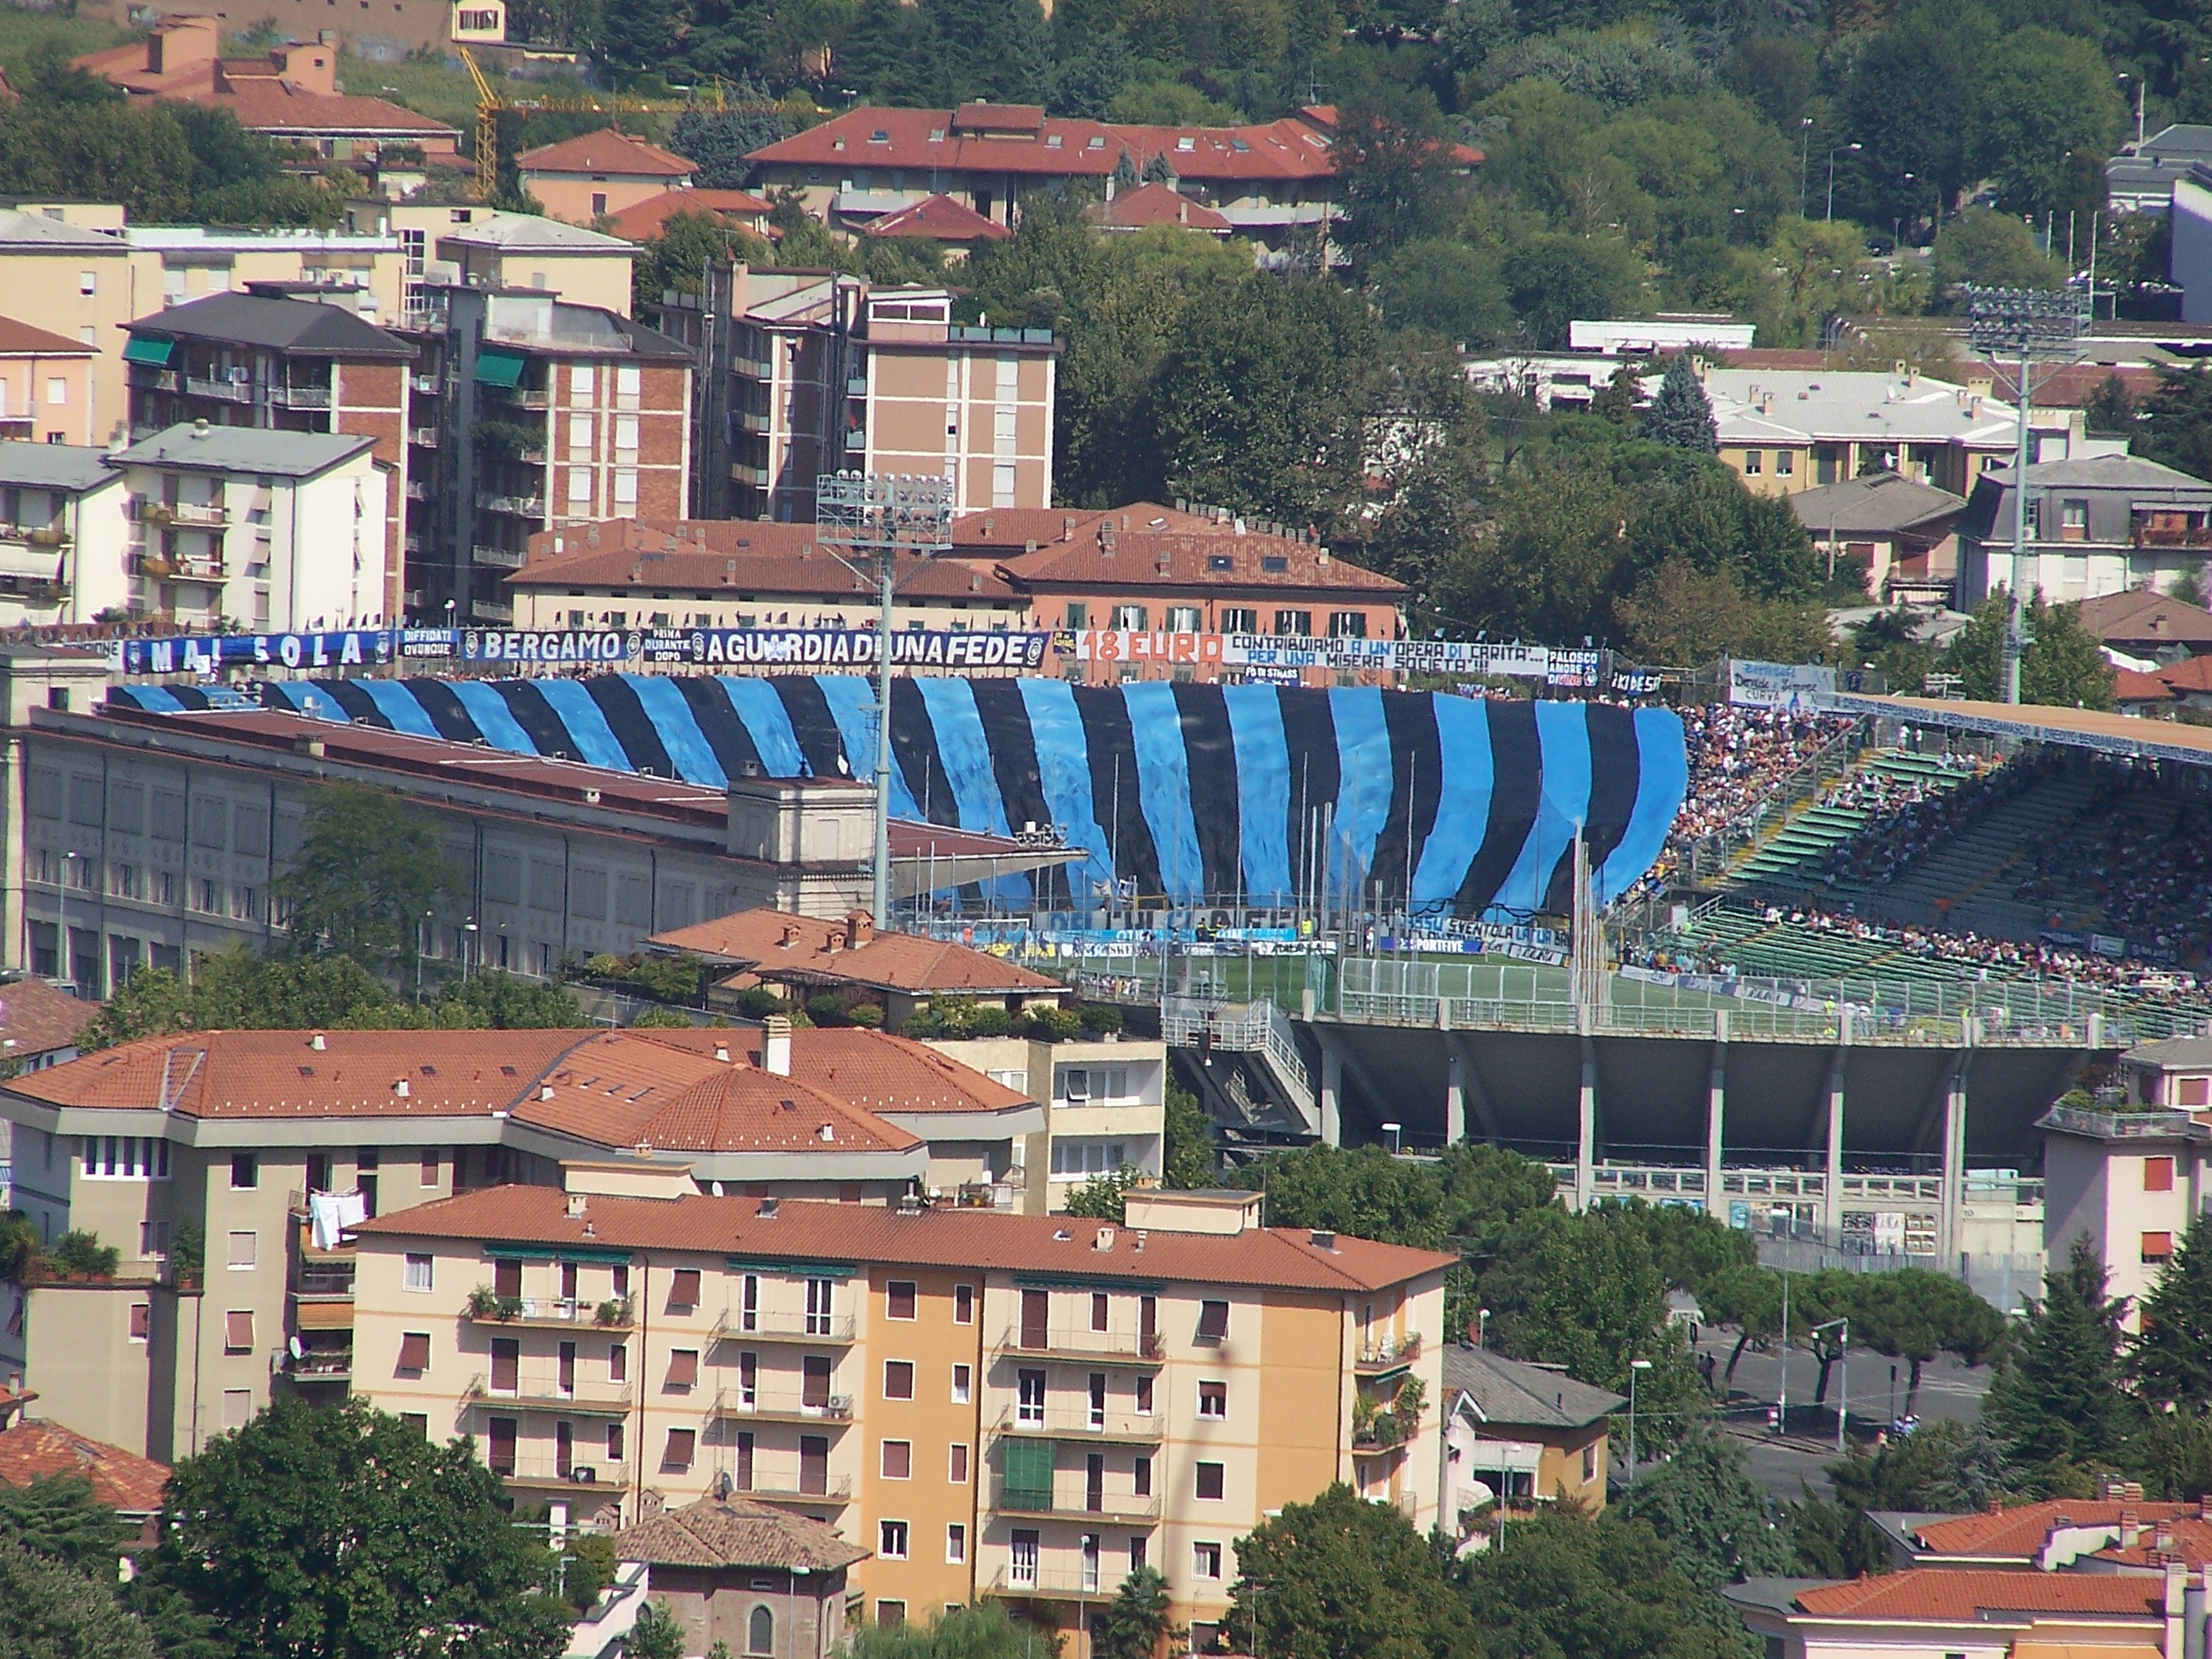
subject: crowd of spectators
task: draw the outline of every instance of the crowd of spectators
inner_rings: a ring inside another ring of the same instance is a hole
[[[2155,766],[2100,759],[2095,763],[2098,810],[2027,840],[2014,896],[2045,908],[2045,925],[2055,930],[2093,929],[2166,957],[2197,958],[2212,936],[2212,798],[2182,780],[2162,776]]]
[[[1982,771],[1965,781],[1945,788],[1930,781],[1877,780],[1874,775],[1860,774],[1846,787],[1864,789],[1864,794],[1849,797],[1839,792],[1837,804],[1863,805],[1876,816],[1868,830],[1831,850],[1822,868],[1822,884],[1832,890],[1842,883],[1881,886],[1978,823],[1990,810],[2033,786],[2060,763],[2047,758],[2021,759]]]
[[[1850,726],[1850,719],[1717,703],[1682,711],[1688,770],[1684,800],[1651,875],[1653,885],[1665,885],[1701,840],[1746,830],[1762,809],[1771,805],[1780,787]]]

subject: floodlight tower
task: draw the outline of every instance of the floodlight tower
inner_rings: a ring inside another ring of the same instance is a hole
[[[891,756],[890,734],[893,601],[901,552],[922,560],[949,551],[956,486],[951,477],[840,471],[821,477],[816,485],[817,543],[857,574],[874,579],[878,597],[875,798],[872,908],[874,927],[887,931],[890,922],[889,795]]]
[[[2036,381],[2032,364],[2038,356],[2052,365],[2072,361],[2088,324],[2088,296],[2082,289],[2070,285],[2055,291],[1966,285],[1971,343],[1990,357],[1994,377],[2002,378],[2002,354],[2014,354],[2018,367],[2014,391],[2017,411],[2016,454],[2013,471],[2014,499],[2011,577],[2008,582],[2002,696],[2008,704],[2021,702],[2021,665],[2023,646],[2021,592],[2027,546],[2026,525],[2030,406]]]

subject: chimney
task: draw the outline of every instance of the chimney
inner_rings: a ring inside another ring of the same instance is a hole
[[[779,1212],[780,1200],[775,1197],[763,1197],[759,1200],[757,1212],[757,1218],[764,1220],[776,1218]]]
[[[567,1194],[565,1211],[567,1218],[573,1219],[580,1218],[585,1215],[587,1204],[587,1194],[579,1192]]]
[[[2119,1511],[2118,1544],[2121,1549],[2130,1549],[2136,1547],[2142,1529],[2137,1512],[2130,1509],[2124,1509]]]
[[[311,1036],[309,1046],[313,1051],[324,1052],[327,1047],[325,1036],[322,1032],[317,1032]]]
[[[768,1017],[765,1024],[762,1065],[764,1071],[774,1075],[788,1077],[791,1073],[792,1056],[792,1024],[787,1018],[780,1015]]]
[[[1992,1495],[1987,1501],[1984,1513],[1992,1516],[2003,1514],[2003,1500],[2001,1496]]]
[[[394,1092],[397,1097],[402,1098],[410,1097],[411,1087],[410,1079],[403,1078],[397,1080],[394,1085]]]
[[[855,908],[847,913],[847,938],[854,948],[866,945],[872,940],[872,921],[870,914],[866,910]]]

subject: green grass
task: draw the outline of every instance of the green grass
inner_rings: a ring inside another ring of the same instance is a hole
[[[60,15],[0,6],[0,66],[12,81],[20,82],[31,63],[50,52],[64,59],[111,47],[140,36],[141,33]]]
[[[477,96],[465,70],[426,54],[394,63],[373,63],[344,54],[339,62],[339,82],[351,94],[382,97],[455,128],[465,136],[473,133]],[[506,143],[524,149],[609,125],[609,117],[550,112],[542,117],[507,118]],[[572,74],[563,74],[542,80],[506,76],[486,66],[487,79],[511,102],[590,97],[593,93]],[[623,130],[657,142],[665,142],[673,114],[624,113],[620,117]]]

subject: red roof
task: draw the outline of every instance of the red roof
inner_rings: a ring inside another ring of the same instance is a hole
[[[1094,222],[1115,230],[1137,230],[1158,224],[1224,235],[1231,229],[1231,221],[1217,211],[1187,197],[1164,182],[1154,181],[1118,192],[1111,200],[1096,204],[1087,215]]]
[[[795,979],[818,983],[847,983],[915,994],[1060,992],[1062,982],[966,945],[895,933],[872,933],[864,915],[832,921],[759,907],[653,936],[654,945],[754,969],[763,980]]]
[[[98,1013],[100,1005],[82,1000],[41,979],[26,977],[0,983],[0,1042],[5,1042],[0,1058],[21,1059],[73,1046],[85,1026]]]
[[[283,134],[362,135],[419,140],[436,137],[458,138],[455,129],[380,98],[299,92],[283,82],[240,81],[231,92],[204,94],[192,100],[230,110],[244,126],[260,131]]]
[[[763,229],[771,204],[745,191],[729,190],[678,189],[665,191],[629,206],[611,217],[611,233],[637,242],[660,237],[670,220],[681,214],[690,213],[741,222],[749,228]]]
[[[880,218],[869,226],[866,234],[879,237],[908,236],[963,245],[977,241],[1008,240],[1013,233],[950,197],[939,194]]]
[[[1795,1600],[1802,1612],[1830,1618],[1973,1623],[1997,1620],[2008,1613],[2164,1619],[2164,1579],[2145,1576],[1984,1570],[1920,1568],[1802,1590]]]
[[[1001,560],[1000,569],[1019,584],[1101,589],[1200,588],[1220,589],[1257,587],[1360,595],[1387,603],[1407,592],[1402,583],[1333,556],[1326,546],[1292,538],[1217,524],[1200,532],[1177,529],[1121,531],[1114,515],[1107,515],[1091,534],[1041,545],[1036,550]]]
[[[2116,679],[2115,690],[2116,699],[2120,703],[2171,701],[2177,694],[2166,683],[2155,676],[2124,667],[2118,667],[2114,670]]]
[[[653,143],[609,127],[526,151],[515,158],[516,167],[524,173],[622,174],[690,179],[696,171],[696,163]]]
[[[1125,153],[1139,170],[1158,156],[1182,179],[1225,182],[1320,181],[1333,177],[1329,136],[1311,119],[1294,118],[1231,128],[1125,125],[1042,115],[1028,107],[967,106],[957,111],[862,106],[750,154],[753,162],[820,167],[898,167],[1018,174],[1033,178],[1109,176]]]
[[[2116,1527],[2123,1512],[2135,1514],[2142,1521],[2166,1520],[2197,1513],[2196,1504],[2146,1503],[2138,1499],[2053,1499],[1998,1509],[1988,1512],[1944,1517],[1923,1523],[1913,1531],[1920,1549],[1929,1554],[1950,1557],[1978,1556],[2027,1560],[2033,1558],[2057,1526]]]
[[[94,1499],[129,1516],[159,1511],[170,1468],[116,1446],[93,1440],[50,1421],[19,1420],[0,1432],[0,1484],[25,1487],[33,1480],[82,1475],[90,1481]]]
[[[1316,1245],[1306,1229],[1251,1229],[1235,1236],[1134,1230],[1083,1218],[939,1207],[909,1215],[887,1206],[786,1200],[764,1218],[757,1198],[696,1196],[661,1200],[590,1196],[582,1216],[569,1216],[564,1192],[550,1187],[508,1186],[480,1190],[379,1217],[353,1231],[364,1238],[443,1238],[577,1246],[593,1247],[1024,1272],[1073,1273],[1091,1281],[1147,1280],[1346,1292],[1389,1289],[1450,1267],[1456,1256],[1336,1235],[1331,1249]]]
[[[0,316],[0,356],[73,356],[96,357],[97,348],[15,319]]]
[[[2150,588],[2136,588],[2082,600],[2079,605],[2079,617],[2082,626],[2106,644],[2212,646],[2212,611]]]
[[[510,588],[623,588],[638,585],[725,591],[725,597],[761,596],[873,607],[873,586],[823,550],[813,524],[740,520],[695,520],[668,524],[624,520],[600,525],[601,546],[590,546],[587,531],[539,532],[532,536],[529,562],[506,580]],[[963,565],[915,558],[899,562],[899,592],[920,598],[966,599],[973,602],[1018,601],[1022,597],[1000,576]]]
[[[2212,655],[2193,657],[2155,671],[2154,678],[2175,694],[2212,692]]]

